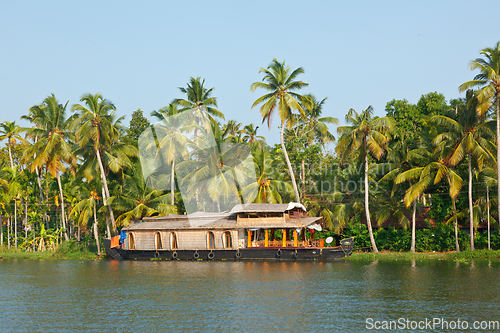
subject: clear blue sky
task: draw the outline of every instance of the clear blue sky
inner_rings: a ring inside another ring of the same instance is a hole
[[[252,102],[264,92],[249,92],[250,84],[263,78],[258,69],[267,66],[274,57],[283,60],[293,68],[303,67],[306,73],[299,78],[311,84],[301,92],[315,94],[318,99],[328,96],[323,114],[343,119],[350,107],[360,111],[372,104],[377,115],[383,115],[386,103],[395,98],[416,103],[421,95],[433,91],[443,93],[448,99],[460,97],[457,87],[475,75],[469,69],[469,61],[478,57],[482,48],[494,46],[500,39],[500,1],[333,1],[80,1],[0,1],[0,121],[14,120],[24,126],[29,124],[18,120],[33,105],[41,103],[46,96],[52,93],[62,102],[77,103],[82,94],[99,92],[115,104],[119,115],[126,115],[125,125],[129,123],[131,113],[140,107],[149,118],[150,112],[166,105],[175,98],[183,97],[177,87],[185,86],[191,76],[206,78],[206,87],[214,87],[220,110],[230,119],[235,119],[244,124],[252,123],[260,125],[259,134],[266,136],[271,144],[279,141],[277,116],[270,131],[262,124],[258,109],[250,109]]]

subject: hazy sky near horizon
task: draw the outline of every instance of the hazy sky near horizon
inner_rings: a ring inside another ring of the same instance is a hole
[[[470,61],[478,57],[481,49],[494,46],[500,39],[499,19],[500,1],[494,0],[473,3],[469,1],[223,1],[21,1],[0,1],[0,121],[8,120],[29,126],[19,118],[53,92],[60,102],[78,103],[82,94],[99,92],[115,104],[119,116],[126,115],[124,124],[128,125],[132,112],[140,108],[151,121],[150,113],[183,96],[178,87],[185,86],[191,76],[205,78],[205,86],[215,88],[219,109],[226,117],[245,124],[254,123],[271,144],[279,141],[279,118],[275,116],[270,132],[263,123],[257,108],[251,110],[251,105],[264,91],[250,92],[250,84],[263,79],[258,69],[268,66],[274,57],[294,68],[303,67],[305,73],[298,78],[310,84],[300,93],[313,93],[319,100],[327,96],[323,115],[336,117],[342,121],[350,107],[360,111],[372,105],[377,115],[384,115],[385,104],[393,99],[405,99],[415,104],[422,94],[434,91],[444,94],[447,99],[460,97],[458,86],[476,75],[469,68]]]

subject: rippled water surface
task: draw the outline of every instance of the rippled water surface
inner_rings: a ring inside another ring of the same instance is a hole
[[[500,263],[483,260],[461,263],[444,261],[391,263],[311,262],[197,262],[177,261],[173,262],[107,261],[0,260],[0,332],[68,332],[72,331],[149,332],[153,331],[166,332],[247,332],[268,331],[303,332],[366,332],[366,318],[377,320],[395,320],[405,318],[412,320],[439,317],[449,320],[500,320]]]

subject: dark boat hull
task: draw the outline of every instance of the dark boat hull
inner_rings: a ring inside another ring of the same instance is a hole
[[[345,246],[318,248],[313,247],[295,248],[272,247],[262,248],[247,248],[236,250],[179,250],[175,251],[169,250],[126,250],[118,248],[110,248],[111,241],[105,238],[104,243],[108,257],[118,260],[209,260],[324,260],[328,261],[340,259],[351,254],[352,247],[347,249]]]

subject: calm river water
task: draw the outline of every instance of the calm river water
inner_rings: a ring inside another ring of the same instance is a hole
[[[439,318],[449,322],[449,330],[439,325],[437,331],[453,331],[451,325],[459,319],[468,323],[470,332],[474,321],[500,320],[500,262],[483,260],[460,263],[446,261],[373,263],[332,262],[185,262],[132,261],[126,262],[108,261],[0,260],[0,332],[7,332],[153,332],[248,332],[271,331],[300,332],[366,332],[377,321],[399,320],[421,321]],[[406,331],[432,331],[428,329],[411,329]]]

